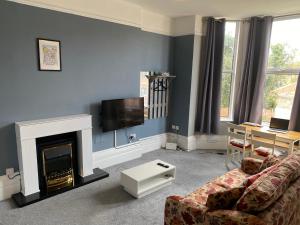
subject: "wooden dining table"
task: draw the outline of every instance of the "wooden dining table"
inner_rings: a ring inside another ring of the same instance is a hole
[[[240,124],[241,126],[246,127],[246,133],[250,136],[252,130],[269,133],[276,134],[275,148],[276,147],[280,149],[287,150],[290,155],[294,150],[299,150],[300,132],[295,131],[279,132],[269,130],[269,127],[265,126],[257,126],[245,124]]]

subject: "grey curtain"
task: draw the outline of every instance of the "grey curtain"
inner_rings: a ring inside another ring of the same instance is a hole
[[[218,20],[211,17],[205,18],[206,30],[206,34],[202,40],[202,46],[200,67],[199,88],[199,93],[197,115],[195,130],[204,133],[209,134],[218,132],[220,120],[220,105],[221,85],[222,73],[223,51],[224,44],[225,26],[225,19]]]
[[[247,121],[257,123],[261,123],[263,106],[263,96],[265,80],[265,74],[267,65],[269,50],[273,18],[269,17],[260,18],[258,17],[252,17],[250,20],[250,24],[246,47],[246,50],[242,69],[241,70],[241,74],[237,74],[240,78],[235,97],[234,112],[234,122],[239,124]]]
[[[295,95],[292,109],[289,126],[289,130],[291,130],[300,131],[300,73],[298,78]]]

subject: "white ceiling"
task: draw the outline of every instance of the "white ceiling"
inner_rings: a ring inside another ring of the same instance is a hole
[[[191,15],[211,16],[231,18],[236,19],[243,18],[251,16],[270,15],[275,15],[273,16],[300,13],[300,0],[123,0],[141,6],[146,9],[172,17]]]

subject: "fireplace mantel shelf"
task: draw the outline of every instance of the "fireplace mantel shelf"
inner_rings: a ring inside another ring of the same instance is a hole
[[[48,123],[60,121],[71,120],[79,118],[87,117],[91,117],[91,115],[87,114],[77,114],[79,115],[74,115],[66,116],[56,117],[48,119],[31,120],[29,121],[16,122],[16,125],[21,126],[30,126],[38,124]]]
[[[17,139],[29,139],[43,137],[58,134],[77,131],[81,130],[85,130],[92,129],[92,119],[91,115],[85,114],[81,114],[77,115],[67,116],[47,119],[18,122],[15,123]]]

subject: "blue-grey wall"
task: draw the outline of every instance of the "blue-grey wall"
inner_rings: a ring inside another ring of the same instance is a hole
[[[189,130],[189,122],[190,102],[191,86],[193,63],[194,39],[194,35],[188,35],[184,36],[179,36],[174,38],[174,74],[176,75],[176,79],[172,80],[171,99],[170,114],[168,122],[168,130],[172,132],[171,126],[172,124],[177,125],[180,127],[179,133],[184,136],[188,136]]]
[[[172,71],[173,66],[172,59],[173,40],[171,37],[145,32],[133,27],[47,10],[0,0],[0,115],[0,175],[4,174],[5,168],[10,167],[18,168],[16,145],[15,141],[14,122],[19,121],[68,115],[72,114],[89,113],[93,114],[93,133],[94,151],[113,147],[113,133],[102,133],[99,127],[99,103],[104,99],[109,99],[139,96],[139,72],[144,70],[165,71]],[[62,72],[38,72],[36,41],[37,37],[61,40],[62,50]],[[127,142],[126,134],[133,132],[140,138],[166,132],[166,119],[148,120],[144,125],[119,131],[118,143],[123,144]]]

